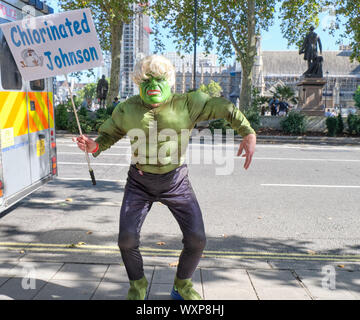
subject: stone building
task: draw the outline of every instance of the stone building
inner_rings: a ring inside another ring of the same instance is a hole
[[[219,83],[223,90],[222,95],[227,98],[230,98],[230,94],[234,91],[236,86],[233,82],[235,67],[219,65],[217,62],[217,55],[212,54],[206,55],[203,53],[198,53],[196,60],[196,87],[199,88],[201,84],[209,84],[211,80]],[[189,54],[180,56],[177,52],[167,52],[169,53],[162,54],[174,64],[176,71],[176,79],[174,92],[178,93],[182,93],[186,92],[194,87],[193,74],[194,70],[193,59],[193,55]]]
[[[358,86],[360,86],[360,63],[350,61],[351,52],[347,46],[341,46],[338,51],[323,51],[322,55],[324,59],[323,68],[324,79],[326,80],[326,84],[323,90],[323,103],[324,107],[333,108],[350,108],[354,106],[353,96]],[[265,86],[264,95],[271,96],[271,89],[278,85],[284,84],[291,87],[298,93],[297,85],[302,75],[307,70],[307,64],[303,57],[299,55],[298,51],[261,51],[262,61],[262,75]]]

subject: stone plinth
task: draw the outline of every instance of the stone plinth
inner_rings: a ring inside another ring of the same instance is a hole
[[[324,115],[323,102],[323,88],[327,81],[323,78],[303,78],[297,85],[299,89],[299,106],[302,113],[306,115],[313,116],[317,116]]]

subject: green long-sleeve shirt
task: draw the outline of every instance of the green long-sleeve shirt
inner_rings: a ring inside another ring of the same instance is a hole
[[[238,108],[224,98],[213,98],[200,91],[183,94],[174,94],[163,104],[155,108],[144,103],[138,94],[117,105],[110,118],[103,123],[99,129],[99,135],[96,141],[99,145],[99,150],[93,154],[95,158],[103,151],[109,148],[119,140],[126,135],[130,137],[132,152],[132,163],[137,163],[137,167],[146,172],[158,174],[166,173],[178,167],[184,163],[186,155],[186,151],[191,131],[198,122],[214,119],[226,119],[234,130],[242,136],[255,133],[248,121]]]

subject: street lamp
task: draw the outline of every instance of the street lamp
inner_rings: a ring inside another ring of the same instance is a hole
[[[197,37],[197,14],[198,4],[198,0],[194,0],[194,46],[193,71],[193,89],[196,90],[196,55]]]
[[[328,89],[328,79],[329,71],[326,71],[327,78],[326,79],[326,84],[325,99],[325,111],[326,113],[327,103],[327,95],[328,91],[327,93]]]

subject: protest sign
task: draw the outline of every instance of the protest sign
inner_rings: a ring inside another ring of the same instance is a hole
[[[101,66],[103,63],[103,59],[97,36],[95,27],[92,19],[90,9],[81,9],[54,14],[28,18],[21,20],[0,25],[19,70],[24,80],[33,80],[40,79]]]

